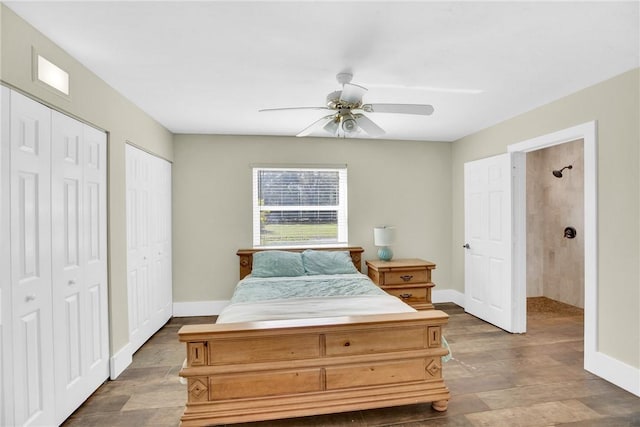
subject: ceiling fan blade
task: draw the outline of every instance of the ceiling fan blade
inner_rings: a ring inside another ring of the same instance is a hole
[[[374,137],[379,137],[385,134],[385,131],[367,117],[363,115],[359,114],[355,115],[358,126],[364,130],[369,136]]]
[[[331,114],[332,115],[325,116],[314,122],[296,135],[297,137],[301,137],[308,136],[316,130],[324,127],[330,123],[334,119],[335,115]]]
[[[418,115],[431,115],[434,111],[433,105],[423,104],[367,104],[362,106],[362,109],[367,112],[385,113],[413,114]]]
[[[262,112],[274,111],[295,110],[328,110],[331,108],[325,107],[285,107],[281,108],[274,108],[260,109],[257,111]]]
[[[342,91],[340,97],[340,101],[344,103],[351,104],[359,104],[362,100],[363,95],[369,90],[361,86],[350,83],[344,83]]]

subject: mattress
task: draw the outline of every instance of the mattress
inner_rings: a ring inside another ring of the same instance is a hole
[[[388,294],[378,287],[366,276],[360,273],[352,274],[319,275],[278,278],[259,278],[248,276],[239,282],[229,305],[219,315],[217,323],[228,323],[254,321],[344,316],[412,312],[416,310],[395,297]]]

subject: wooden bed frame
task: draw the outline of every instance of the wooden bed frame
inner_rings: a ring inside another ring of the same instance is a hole
[[[332,413],[429,402],[436,411],[446,411],[450,394],[443,381],[441,357],[447,354],[441,343],[442,327],[448,322],[448,315],[437,310],[404,313],[235,323],[192,325],[183,326],[179,332],[179,340],[186,343],[187,363],[180,373],[188,382],[188,400],[180,424],[185,427],[257,421]],[[250,273],[254,249],[238,251],[241,278]],[[332,248],[331,250],[350,250],[355,265],[360,271],[362,248]]]

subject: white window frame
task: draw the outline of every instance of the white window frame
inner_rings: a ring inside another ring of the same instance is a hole
[[[253,246],[257,248],[286,248],[309,247],[348,247],[348,220],[347,169],[347,165],[316,166],[318,165],[302,166],[284,166],[252,165],[252,177],[253,195],[252,199],[253,207]],[[265,205],[261,206],[259,201],[258,176],[259,172],[264,170],[275,171],[334,171],[339,173],[339,190],[338,205],[308,206],[269,206]],[[318,244],[314,243],[289,244],[285,243],[281,245],[261,245],[261,232],[260,215],[262,210],[267,211],[273,210],[284,211],[319,210],[336,211],[338,223],[337,228],[337,242],[325,243]]]

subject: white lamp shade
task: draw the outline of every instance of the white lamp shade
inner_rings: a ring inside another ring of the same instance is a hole
[[[389,227],[383,226],[385,227],[374,227],[374,246],[389,246],[394,244],[395,238],[395,231],[394,227]]]

